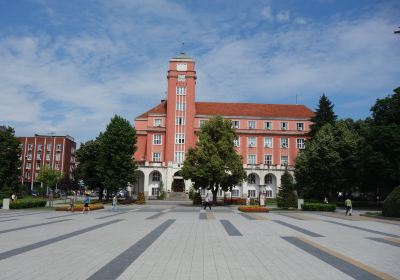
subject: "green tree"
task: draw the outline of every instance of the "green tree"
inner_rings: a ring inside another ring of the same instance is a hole
[[[394,89],[394,94],[390,95],[383,99],[377,99],[375,105],[371,108],[373,121],[374,125],[400,125],[400,87]]]
[[[202,128],[199,134],[199,140],[194,148],[189,148],[182,170],[182,174],[185,179],[192,179],[194,189],[198,189],[203,187],[211,191],[213,195],[213,203],[216,204],[217,192],[221,189],[225,191],[232,190],[233,187],[246,179],[246,174],[243,168],[242,159],[240,155],[235,150],[233,142],[238,137],[232,128],[232,124],[230,120],[225,120],[220,116],[216,116],[209,120]]]
[[[104,187],[103,187],[100,175],[98,170],[99,168],[100,141],[101,133],[100,136],[94,140],[91,140],[81,144],[79,148],[76,153],[77,155],[77,159],[79,163],[77,170],[77,174],[78,178],[82,179],[86,184],[95,189],[99,187],[99,199],[102,200]]]
[[[3,130],[0,130],[0,199],[2,196],[7,197],[13,192],[17,192],[19,184],[19,177],[21,174],[21,169],[20,171],[21,163],[19,159],[21,154],[21,150],[19,146],[19,142],[15,136],[14,129],[10,127],[8,127]]]
[[[129,122],[129,121],[119,116],[115,115],[111,120],[107,127],[105,132],[99,137],[100,143],[100,148],[98,170],[102,185],[107,189],[107,196],[121,188],[126,188],[127,184],[135,181],[134,173],[136,166],[133,155],[136,150],[136,132]]]
[[[314,137],[319,130],[326,124],[328,123],[332,125],[334,124],[337,118],[333,110],[334,105],[331,102],[325,94],[323,94],[320,98],[319,102],[318,107],[315,113],[315,116],[311,118],[311,122],[313,122],[313,123],[310,127],[310,131],[309,133],[310,137]]]
[[[41,182],[43,186],[42,194],[45,195],[47,187],[48,188],[54,190],[55,187],[57,183],[61,181],[63,177],[63,173],[61,171],[53,169],[49,167],[45,166],[43,166],[39,172],[39,177],[38,175],[37,180]]]
[[[296,208],[297,206],[297,197],[295,193],[293,180],[293,176],[289,173],[287,168],[281,178],[281,186],[279,192],[277,196],[277,203],[278,207],[283,208]]]

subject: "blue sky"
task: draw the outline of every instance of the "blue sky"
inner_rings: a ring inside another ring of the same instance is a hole
[[[41,0],[0,0],[0,124],[12,125],[20,136],[51,132],[71,135],[79,142],[95,138],[114,114],[119,114],[133,122],[134,117],[156,105],[165,95],[167,85],[166,74],[169,59],[181,51],[181,42],[185,41],[185,52],[195,59],[198,76],[196,98],[200,101],[277,103],[294,104],[297,94],[299,102],[314,110],[322,93],[326,93],[335,105],[335,112],[342,118],[364,118],[370,115],[369,109],[377,99],[392,93],[393,89],[400,86],[400,37],[392,33],[400,24],[400,1],[337,1],[333,0],[281,1],[234,1],[100,0],[71,0],[67,1]]]

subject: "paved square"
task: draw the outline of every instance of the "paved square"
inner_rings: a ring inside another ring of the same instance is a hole
[[[108,209],[94,211],[88,214],[42,211],[0,211],[0,279],[194,279],[385,279],[400,279],[400,222],[389,222],[357,216],[350,219],[341,214],[282,212],[248,214],[242,215],[235,208],[221,207],[206,211],[198,207],[174,205],[120,206],[115,212]]]

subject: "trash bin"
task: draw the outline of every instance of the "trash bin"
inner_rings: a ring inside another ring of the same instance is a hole
[[[8,198],[4,198],[3,201],[3,209],[8,210],[11,208],[9,207],[10,205],[10,199]]]

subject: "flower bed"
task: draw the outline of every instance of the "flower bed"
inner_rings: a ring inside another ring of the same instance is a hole
[[[251,206],[242,206],[238,207],[238,210],[244,212],[269,212],[269,209],[267,207]]]
[[[104,209],[104,206],[101,204],[89,204],[89,207],[90,211],[95,210]],[[63,206],[55,207],[55,210],[58,211],[70,211],[70,209],[69,205],[67,206]],[[83,209],[83,205],[81,204],[79,205],[75,205],[74,210],[75,211],[82,211]]]

